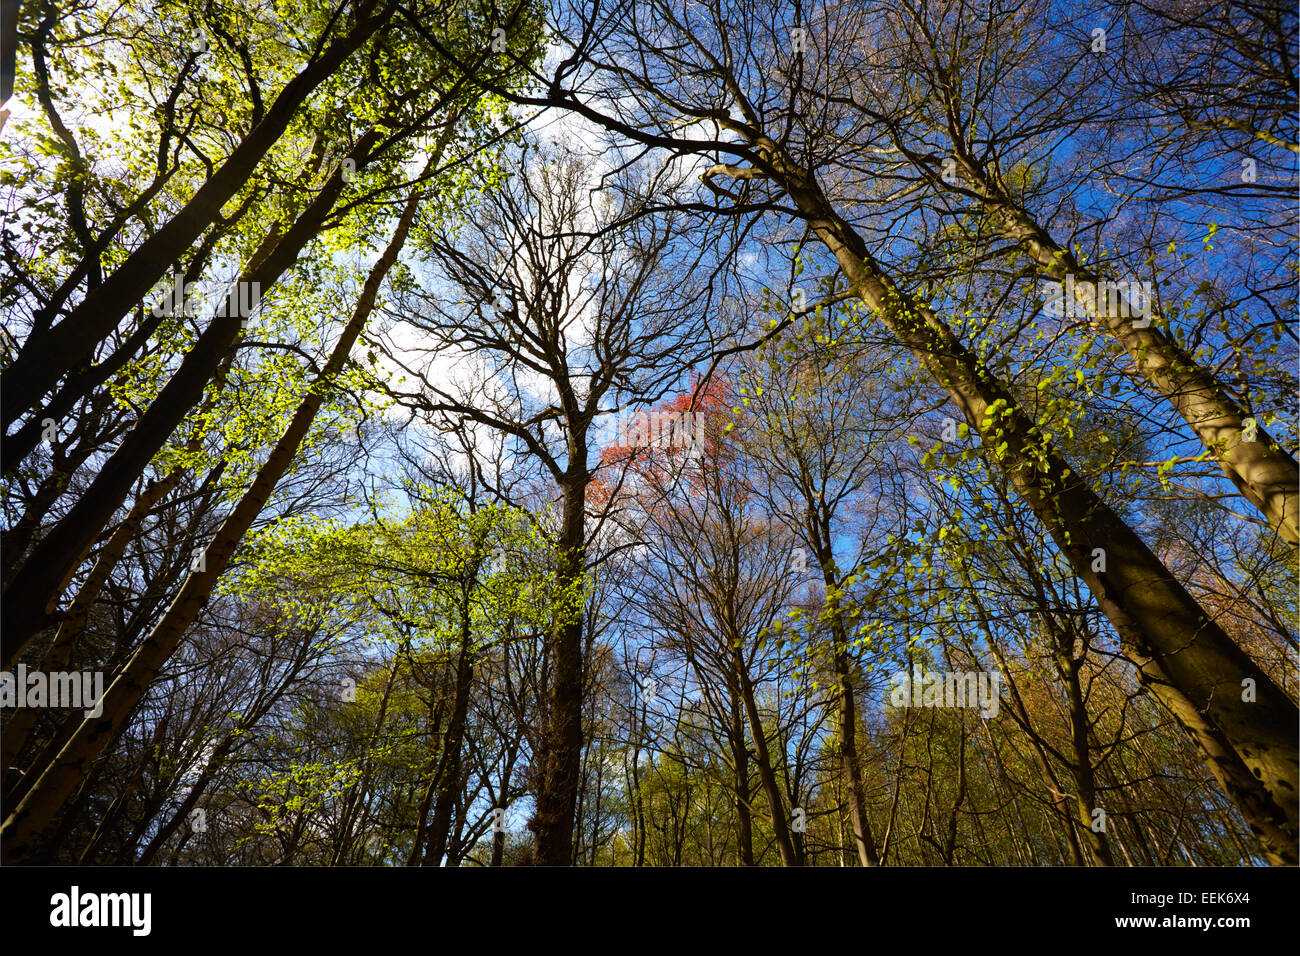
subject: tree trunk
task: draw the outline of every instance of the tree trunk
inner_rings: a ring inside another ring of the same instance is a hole
[[[1103,866],[1115,866],[1105,829],[1098,831],[1093,828],[1093,812],[1097,809],[1095,772],[1089,738],[1090,722],[1079,676],[1081,661],[1070,656],[1064,647],[1057,654],[1057,668],[1068,690],[1070,732],[1074,758],[1071,768],[1075,781],[1081,829],[1096,863]]]
[[[453,806],[461,774],[461,754],[473,674],[473,659],[470,611],[467,600],[461,608],[461,632],[453,704],[436,778],[436,793],[433,805],[433,814],[423,862],[425,866],[438,866],[446,854],[452,819]]]
[[[536,838],[538,865],[566,866],[572,863],[575,810],[581,775],[583,689],[584,683],[582,606],[572,609],[573,618],[559,623],[553,635],[553,688],[532,825]],[[565,481],[560,547],[560,587],[576,586],[581,579],[585,562],[585,512],[586,468],[584,448]]]
[[[113,568],[152,507],[170,492],[184,472],[179,466],[162,479],[151,483],[137,499],[127,517],[114,530],[109,540],[98,553],[90,574],[79,589],[59,627],[51,646],[42,659],[40,669],[48,673],[63,670],[70,661],[78,639],[84,630],[88,614]],[[8,771],[21,752],[36,721],[37,710],[24,707],[16,711],[6,725],[0,752],[0,769]]]
[[[222,165],[177,214],[138,247],[55,328],[31,337],[0,380],[0,402],[4,432],[15,419],[36,407],[43,395],[55,386],[59,377],[84,362],[127,312],[135,306],[163,276],[179,250],[187,249],[216,218],[224,204],[241,188],[270,148],[277,142],[306,98],[383,25],[394,9],[388,6],[370,16],[377,0],[361,0],[355,25],[344,35],[333,40],[316,61],[308,65],[283,88],[261,122],[251,130]]]
[[[1104,277],[1080,264],[1072,251],[1063,247],[1020,206],[1003,194],[976,163],[960,158],[964,171],[1000,224],[1004,236],[1020,244],[1044,272],[1060,281],[1072,274],[1074,297],[1129,357],[1138,373],[1177,410],[1208,450],[1213,452],[1225,474],[1243,495],[1264,515],[1273,529],[1293,547],[1300,543],[1300,465],[1256,423],[1255,440],[1243,440],[1248,414],[1221,388],[1212,371],[1198,364],[1173,338],[1159,327],[1161,317],[1153,313],[1149,327],[1140,328],[1116,309],[1106,309],[1100,296],[1087,296],[1087,288],[1095,289]]]
[[[216,317],[192,347],[179,368],[109,459],[105,462],[86,492],[34,548],[30,557],[5,588],[2,618],[3,666],[8,670],[28,643],[50,621],[53,608],[65,583],[139,476],[200,397],[241,331],[238,292],[232,289],[224,315]],[[338,170],[261,265],[242,275],[241,280],[256,283],[264,290],[272,286],[296,259],[302,248],[319,232],[344,185]],[[363,136],[354,154],[361,167],[378,133],[372,130]]]
[[[828,605],[834,644],[833,662],[837,683],[836,703],[839,732],[839,755],[857,854],[862,866],[877,866],[880,862],[866,810],[860,763],[856,745],[856,704],[848,657],[849,641],[840,611],[840,600],[834,599]],[[831,542],[829,516],[817,521],[817,512],[810,501],[810,529],[813,533],[814,552],[823,572],[823,582],[829,593],[837,587]]]
[[[729,736],[733,751],[733,791],[737,817],[737,853],[739,866],[754,866],[754,861],[749,781],[749,757],[739,700],[738,679],[729,689],[731,712],[731,732]]]
[[[206,550],[204,568],[190,573],[164,616],[104,693],[102,717],[85,721],[57,757],[9,815],[0,829],[5,861],[21,861],[28,855],[37,837],[60,811],[93,761],[124,728],[131,714],[179,643],[248,530],[287,471],[324,400],[324,389],[312,388],[301,401],[290,424],[258,472],[250,488],[222,524]],[[339,374],[374,307],[378,292],[406,239],[423,194],[417,191],[408,199],[388,247],[370,271],[352,314],[315,385],[332,382]]]
[[[864,866],[877,866],[880,862],[867,815],[859,759],[856,747],[856,710],[853,687],[849,672],[847,653],[837,649],[834,662],[837,681],[837,695],[841,773],[844,780],[855,844],[860,862]],[[836,629],[842,630],[842,623]]]
[[[783,865],[789,867],[799,865],[799,858],[791,837],[790,827],[777,779],[773,768],[760,714],[757,707],[753,686],[743,668],[743,662],[737,660],[740,695],[748,718],[760,780],[769,804],[775,840]]]
[[[156,315],[140,306],[135,330],[118,347],[93,365],[83,364],[75,368],[45,405],[40,416],[33,416],[15,432],[0,437],[0,459],[4,476],[9,476],[17,471],[23,461],[39,443],[46,417],[61,423],[73,409],[77,402],[99,388],[126,365],[145,345],[166,316],[166,312]],[[252,204],[252,196],[233,214],[203,239],[182,276],[181,283],[198,281],[208,264],[214,247],[233,225],[242,219]],[[274,225],[250,260],[249,267],[255,267],[279,238],[278,230]]]
[[[1121,637],[1126,656],[1138,669],[1140,680],[1180,722],[1202,750],[1215,777],[1239,806],[1272,862],[1296,862],[1300,756],[1295,733],[1300,713],[1283,691],[1217,626],[1139,537],[1070,468],[980,358],[967,349],[929,307],[902,293],[871,257],[861,237],[835,212],[816,182],[764,137],[757,143],[774,177],[783,185],[815,233],[836,258],[855,292],[933,375],[1000,460],[1009,478],[1091,591]],[[1097,555],[1104,555],[1106,571],[1092,571]],[[1254,688],[1255,701],[1243,701],[1243,687]]]

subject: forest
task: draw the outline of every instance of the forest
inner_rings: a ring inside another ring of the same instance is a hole
[[[1300,33],[1294,2],[1259,0],[5,0],[0,43],[0,508],[0,850],[5,864],[229,867],[1294,866],[1300,861],[1297,338]]]

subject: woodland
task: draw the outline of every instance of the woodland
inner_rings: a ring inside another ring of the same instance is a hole
[[[5,0],[0,115],[0,651],[0,849],[4,863],[154,866],[1296,866],[1300,827],[1298,683],[1297,180],[1300,32],[1293,2],[1235,0]]]

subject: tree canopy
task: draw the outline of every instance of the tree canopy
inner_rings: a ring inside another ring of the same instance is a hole
[[[574,0],[31,0],[5,6],[6,74],[0,113],[0,387],[3,530],[0,852],[15,864],[422,866],[1214,866],[1300,863],[1296,600],[1300,527],[1297,410],[1297,12],[1272,1],[998,0]],[[75,673],[100,680],[94,705],[63,696]]]

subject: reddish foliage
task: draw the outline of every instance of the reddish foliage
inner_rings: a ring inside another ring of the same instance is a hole
[[[736,455],[726,440],[726,427],[733,419],[731,382],[717,376],[702,387],[698,375],[693,375],[689,389],[633,416],[620,416],[619,438],[602,450],[597,476],[588,486],[588,505],[596,509],[607,506],[616,487],[627,494],[629,484],[659,492],[684,474],[689,484],[697,484],[703,468],[722,467]]]

